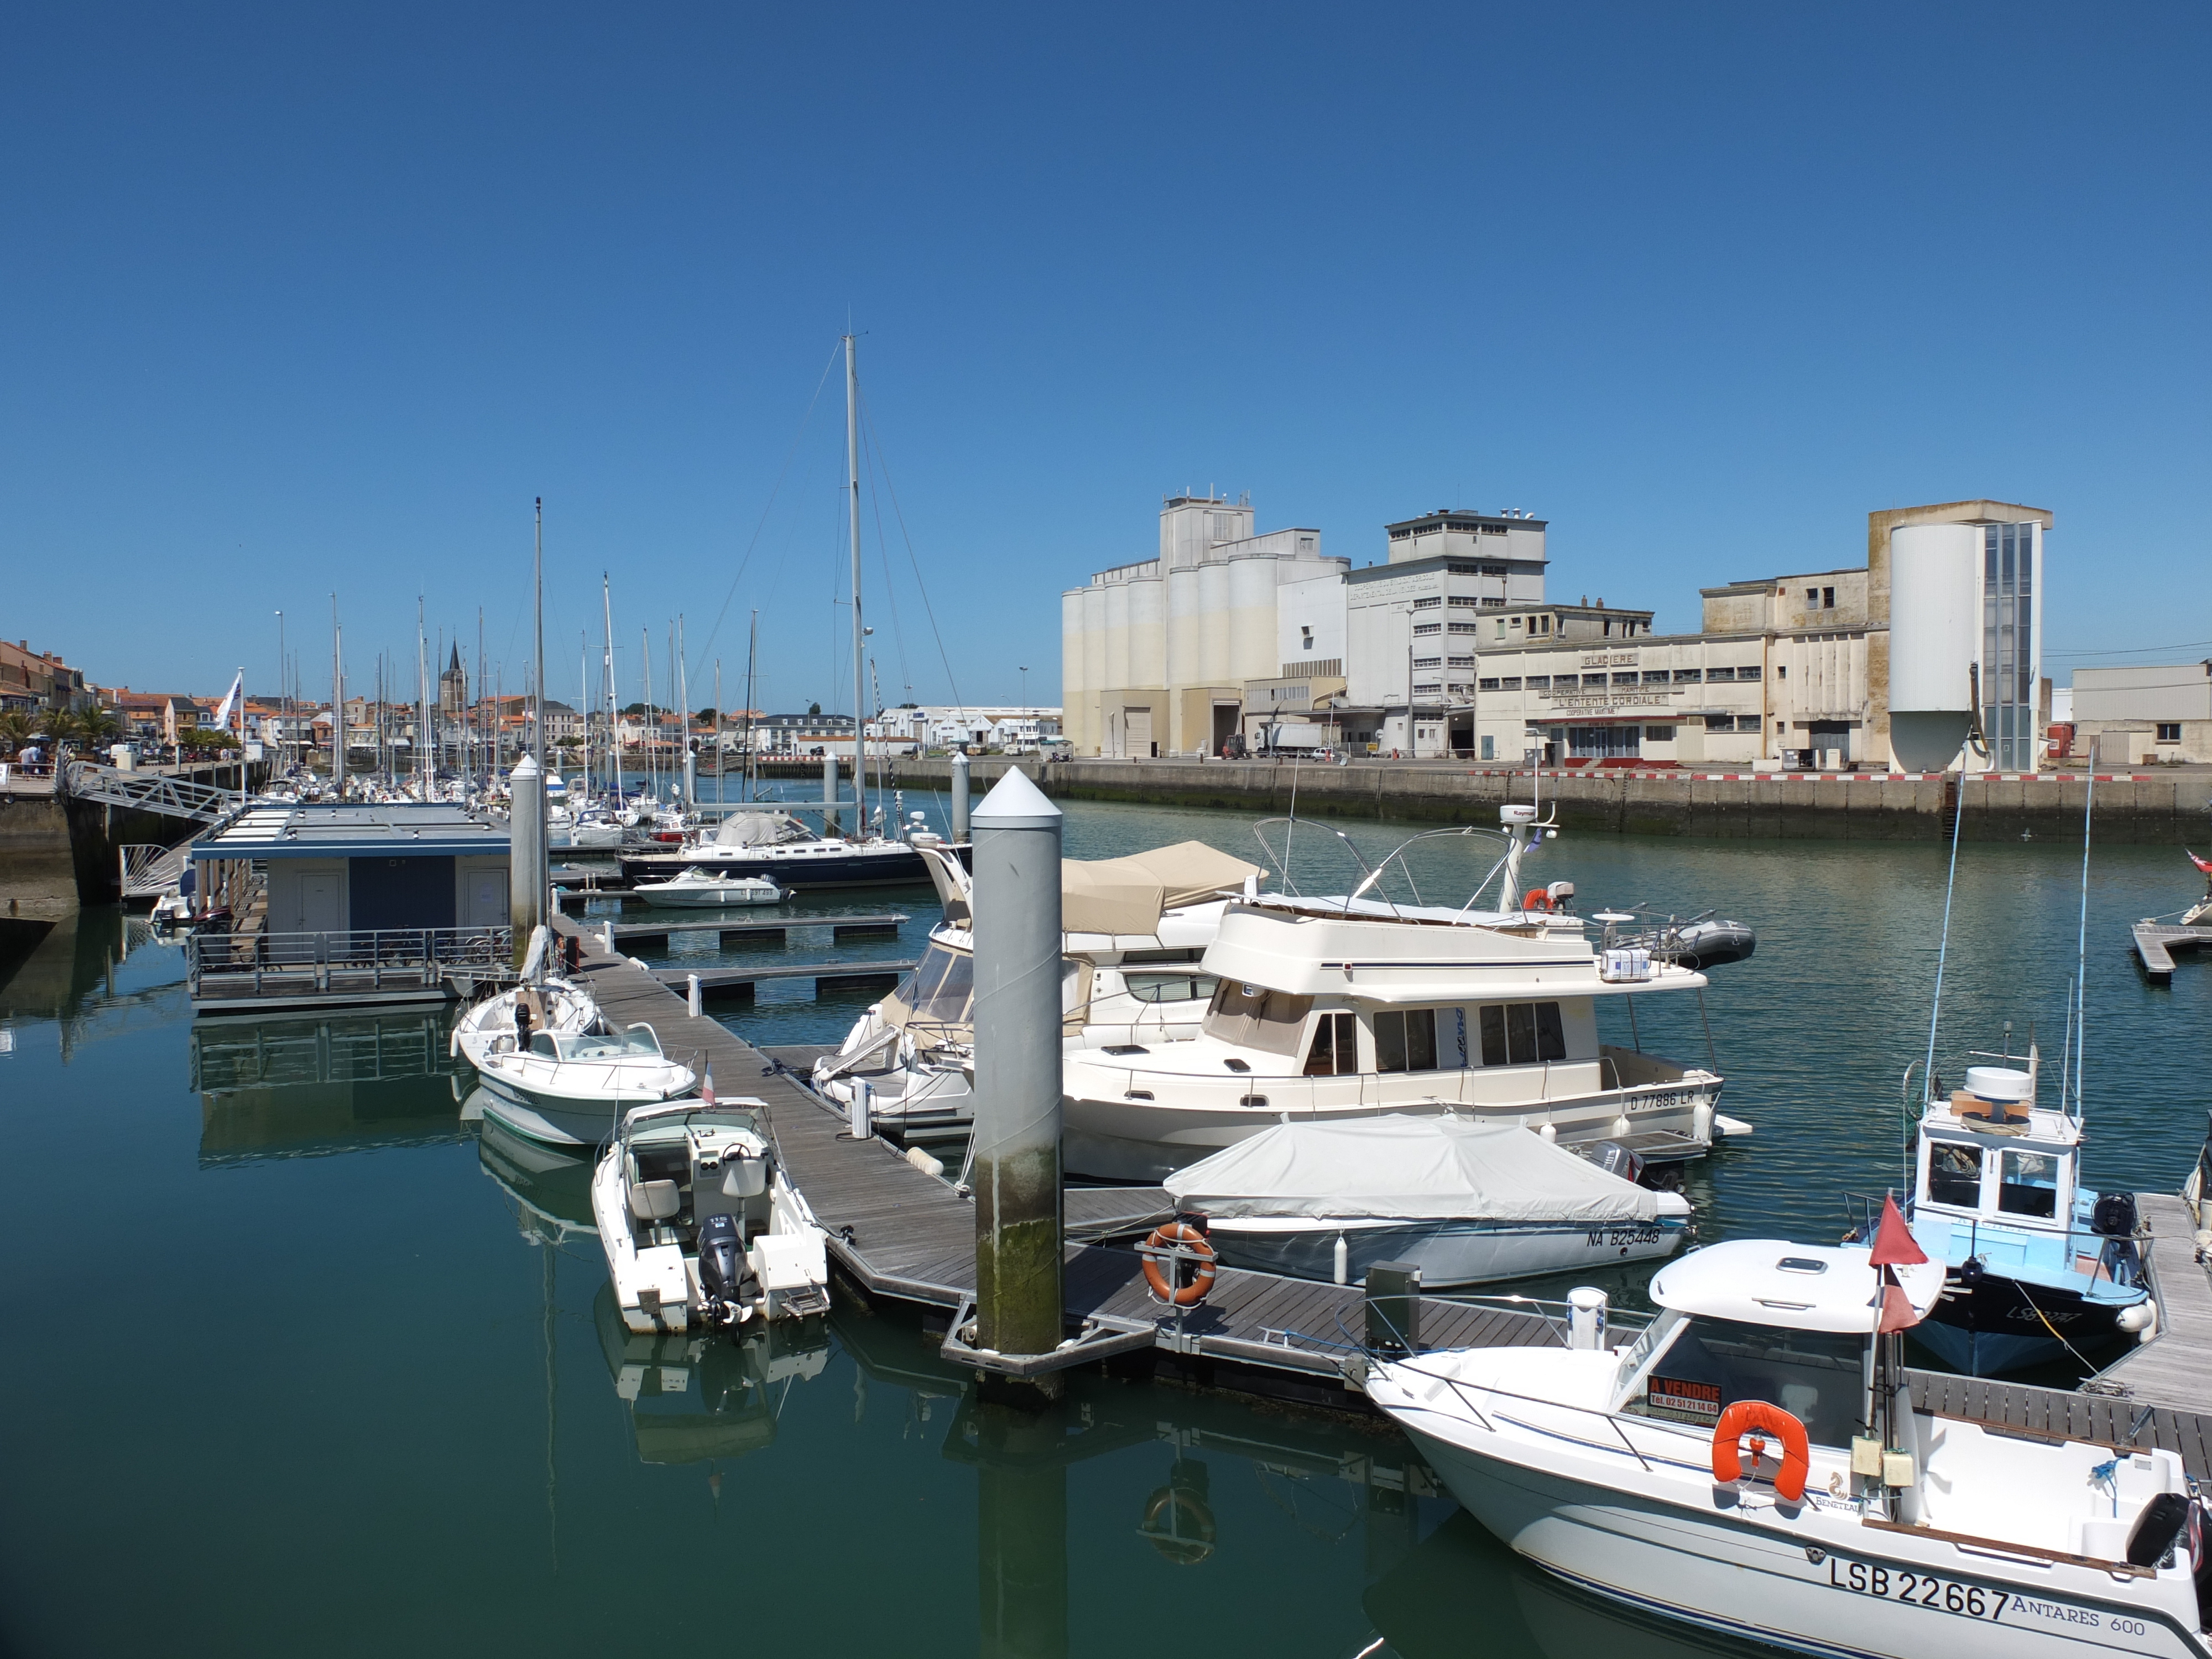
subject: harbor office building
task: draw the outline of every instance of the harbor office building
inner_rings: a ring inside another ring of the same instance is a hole
[[[2094,740],[2098,760],[2118,766],[2170,763],[2212,763],[2212,659],[2183,664],[2076,669],[2073,675],[2069,752],[2075,757],[2087,757]]]
[[[191,853],[203,891],[233,890],[234,872],[222,866],[250,865],[263,879],[266,897],[264,931],[269,935],[356,935],[393,931],[503,929],[508,923],[509,831],[452,805],[384,804],[253,806],[232,823],[193,842]]]

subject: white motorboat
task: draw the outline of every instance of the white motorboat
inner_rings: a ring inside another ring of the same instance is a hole
[[[665,1058],[652,1026],[637,1022],[621,1032],[598,1030],[572,1034],[532,1031],[527,1048],[487,1053],[477,1067],[487,1097],[483,1113],[518,1133],[549,1145],[595,1146],[607,1138],[624,1110],[668,1101],[690,1094],[697,1079],[690,1068]]]
[[[1216,984],[1198,965],[1218,929],[1228,892],[1241,891],[1260,878],[1259,867],[1194,841],[1116,860],[1062,862],[1064,1048],[1072,1050],[1195,1036]],[[872,1115],[908,1128],[933,1128],[971,1121],[972,880],[955,854],[940,845],[919,844],[945,912],[912,975],[854,1024],[837,1053],[817,1059],[811,1079],[817,1091],[843,1106],[864,1083],[871,1092]]]
[[[724,875],[699,866],[691,866],[668,880],[635,884],[628,890],[650,906],[672,908],[714,908],[781,903],[787,896],[774,879],[765,877],[738,877]]]
[[[1281,1122],[1168,1177],[1164,1186],[1178,1212],[1201,1216],[1215,1252],[1225,1264],[1311,1279],[1359,1283],[1377,1261],[1410,1262],[1419,1267],[1425,1288],[1441,1289],[1666,1257],[1688,1237],[1692,1207],[1679,1193],[1653,1191],[1522,1128],[1470,1122],[1458,1117],[1387,1115],[1366,1119]]]
[[[2203,1516],[2177,1453],[2007,1432],[1912,1408],[1896,1332],[1922,1317],[1942,1291],[1942,1264],[1924,1260],[1893,1209],[1875,1246],[1814,1247],[1769,1240],[1735,1241],[1694,1251],[1662,1268],[1650,1287],[1661,1314],[1631,1341],[1607,1346],[1596,1293],[1583,1292],[1571,1345],[1426,1352],[1370,1365],[1365,1391],[1409,1436],[1462,1503],[1509,1547],[1566,1582],[1639,1609],[1799,1653],[1889,1659],[2003,1659],[2094,1652],[2206,1656]]]
[[[1063,1067],[1066,1166],[1087,1176],[1152,1182],[1291,1115],[1301,1121],[1362,1120],[1380,1112],[1456,1113],[1480,1121],[1534,1129],[1565,1145],[1618,1141],[1652,1164],[1701,1157],[1718,1134],[1749,1132],[1716,1110],[1723,1080],[1717,1072],[1598,1041],[1597,1003],[1615,997],[1639,996],[1702,990],[1707,979],[1648,947],[1595,947],[1572,909],[1570,882],[1518,893],[1520,858],[1546,827],[1528,806],[1505,806],[1505,852],[1462,908],[1401,905],[1368,896],[1389,860],[1347,897],[1247,896],[1228,903],[1201,966],[1218,983],[1196,1037],[1115,1043],[1066,1055]],[[1474,908],[1496,878],[1499,908]]]
[[[557,1037],[608,1030],[594,1000],[584,984],[550,975],[534,983],[529,981],[471,1006],[461,1013],[449,1037],[449,1055],[461,1057],[482,1073],[492,1054],[510,1054],[528,1043],[527,1036],[518,1042],[520,1034],[549,1033]]]
[[[693,1099],[630,1110],[593,1173],[591,1200],[623,1322],[639,1334],[805,1316],[829,1310],[826,1237],[802,1195],[790,1187],[774,1160],[764,1102]]]

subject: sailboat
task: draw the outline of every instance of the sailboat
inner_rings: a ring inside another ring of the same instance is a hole
[[[930,879],[923,859],[909,841],[884,836],[868,823],[866,779],[867,677],[862,605],[856,338],[848,335],[844,339],[847,374],[848,504],[850,537],[850,589],[855,748],[854,802],[859,819],[851,836],[804,834],[761,843],[747,813],[729,821],[738,827],[727,840],[720,836],[674,853],[624,857],[622,872],[633,882],[665,879],[692,866],[720,877],[769,878],[785,888],[797,890],[926,884]]]

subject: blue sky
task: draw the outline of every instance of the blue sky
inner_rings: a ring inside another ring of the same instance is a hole
[[[639,637],[684,611],[696,706],[717,656],[734,707],[749,612],[761,610],[763,704],[849,706],[840,633],[842,398],[823,371],[850,317],[880,455],[864,520],[878,672],[888,701],[984,700],[1057,699],[1059,592],[1153,549],[1159,497],[1188,486],[1252,493],[1261,527],[1319,526],[1326,552],[1380,560],[1384,521],[1443,506],[1525,508],[1551,520],[1554,592],[1657,609],[1662,628],[1693,628],[1699,585],[1862,561],[1869,508],[1985,495],[2053,508],[2047,607],[2054,651],[2112,651],[2212,640],[2207,514],[2209,14],[2203,7],[811,8],[423,5],[163,8],[88,4],[16,10],[0,68],[0,629],[138,688],[219,691],[236,663],[272,684],[280,606],[311,694],[327,687],[329,594],[337,592],[356,689],[381,649],[410,660],[418,591],[435,629],[484,634],[510,689],[527,660],[531,501],[545,496],[550,689],[574,695],[580,631],[599,637],[599,574],[611,570],[624,701],[637,695]]]

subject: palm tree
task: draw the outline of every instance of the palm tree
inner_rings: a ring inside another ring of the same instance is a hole
[[[79,717],[81,735],[88,744],[95,748],[102,748],[119,738],[122,733],[121,721],[113,712],[105,708],[95,705],[82,711]]]
[[[35,734],[36,728],[31,718],[19,710],[10,709],[0,712],[0,743],[4,743],[11,753],[19,750],[29,743]]]
[[[75,711],[66,708],[48,711],[41,722],[45,732],[58,750],[73,741],[82,730],[82,720]]]

